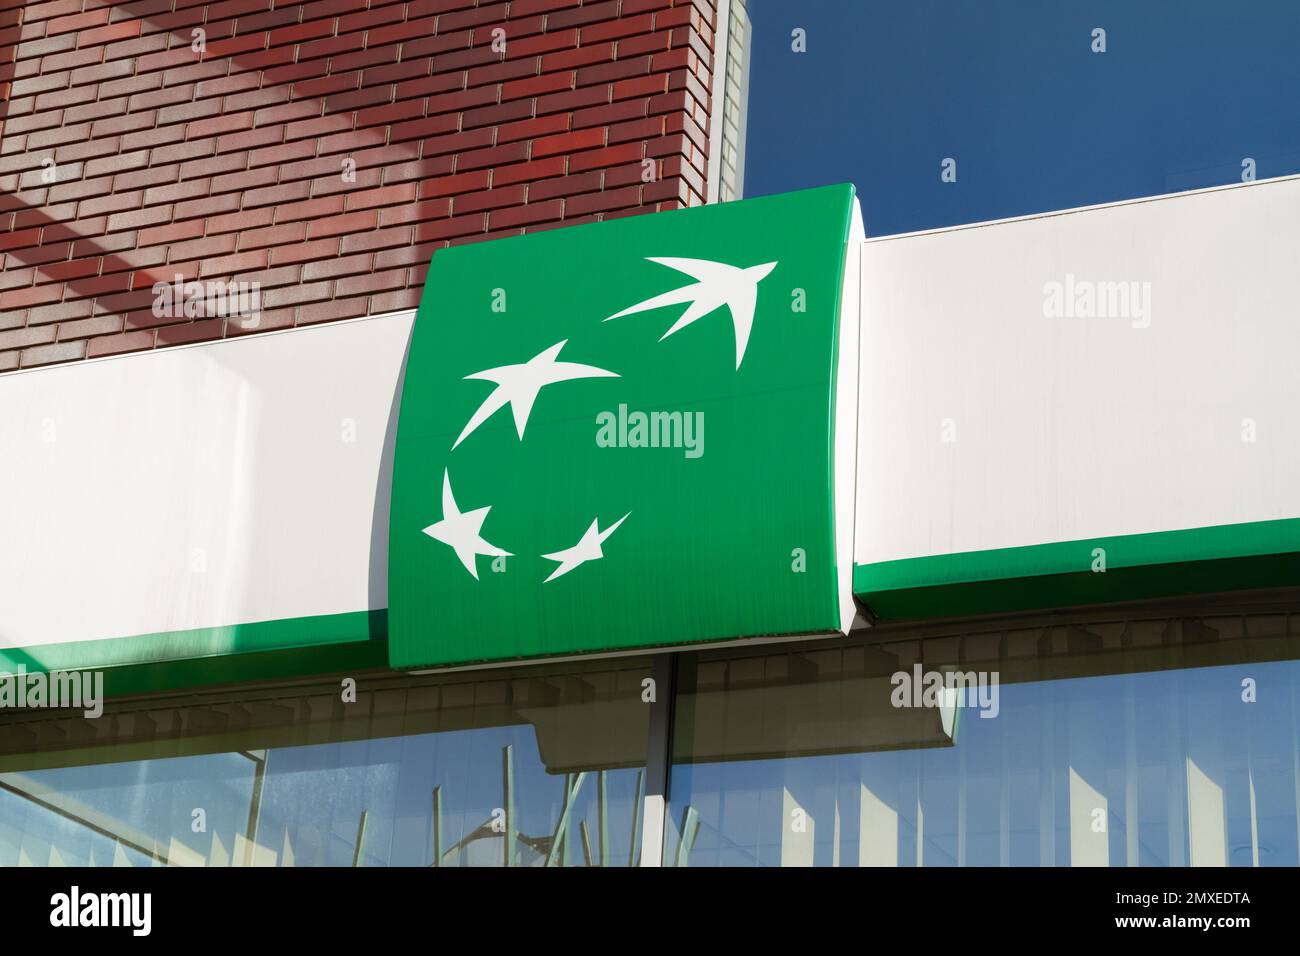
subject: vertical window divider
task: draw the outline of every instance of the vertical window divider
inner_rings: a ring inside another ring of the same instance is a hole
[[[675,678],[677,654],[667,653],[655,657],[651,669],[655,697],[650,703],[650,714],[647,746],[645,794],[642,811],[642,837],[640,867],[658,867],[663,865],[664,841],[671,759],[672,715],[675,693]]]

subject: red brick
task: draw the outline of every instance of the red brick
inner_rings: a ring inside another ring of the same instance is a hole
[[[264,308],[269,309],[282,307],[327,299],[332,295],[333,282],[326,281],[315,283],[290,286],[266,291],[262,296],[262,303]]]
[[[450,215],[451,197],[435,199],[386,208],[380,211],[380,228],[403,223],[422,222]]]
[[[346,197],[346,207],[348,211],[360,210],[411,202],[415,200],[417,192],[416,183],[407,183],[352,194]]]
[[[136,330],[113,336],[94,339],[89,342],[87,357],[95,357],[133,352],[153,348],[155,343],[155,334],[153,330]]]
[[[570,119],[568,114],[555,114],[523,121],[498,127],[497,139],[498,145],[520,140],[569,131]]]
[[[179,162],[208,157],[214,154],[216,143],[215,139],[206,139],[197,141],[180,143],[156,148],[152,154],[152,162],[156,163]]]
[[[70,70],[102,62],[103,48],[92,48],[51,55],[44,58],[41,64],[42,72],[53,72],[63,70]]]
[[[245,186],[234,186],[230,188],[248,189],[243,194],[242,208],[246,210],[262,206],[269,206],[305,200],[310,196],[311,185],[309,181],[273,184],[264,188],[250,189]],[[273,168],[259,170],[260,178],[269,180],[274,183],[278,171]],[[224,178],[235,182],[248,181],[249,174],[243,173]]]
[[[533,203],[540,200],[566,196],[598,190],[601,188],[603,172],[598,169],[589,172],[532,183],[529,187],[529,198]]]
[[[173,244],[170,249],[169,258],[171,262],[180,262],[224,255],[232,253],[236,246],[237,236],[233,234],[222,235],[198,239],[188,242]]]
[[[310,97],[319,97],[348,90],[358,89],[360,74],[354,73],[339,75],[332,75],[303,80],[294,84],[293,93],[295,99]]]
[[[336,284],[336,294],[341,297],[364,294],[370,294],[404,287],[406,283],[406,271],[402,270],[376,273],[340,279]]]
[[[82,259],[43,265],[40,270],[41,276],[48,281],[64,282],[98,274],[101,260],[97,259]]]
[[[584,26],[581,31],[582,42],[586,44],[648,33],[652,31],[654,25],[653,18],[649,13],[635,16],[624,16],[617,19]]]
[[[209,136],[225,136],[234,131],[253,129],[253,114],[247,111],[240,113],[227,113],[207,119],[189,123],[186,127],[186,138],[191,139],[197,139]]]
[[[173,203],[182,200],[191,199],[208,195],[210,182],[207,178],[182,182],[171,183],[146,189],[144,193],[144,205],[149,206],[157,204]]]
[[[424,115],[424,103],[420,100],[408,100],[360,110],[356,113],[356,125],[358,129],[379,125],[414,119]]]
[[[500,97],[503,102],[523,97],[531,97],[543,94],[573,90],[572,73],[560,72],[510,81],[502,84]]]
[[[138,37],[140,32],[140,20],[129,20],[110,25],[81,31],[78,40],[78,45],[83,47],[114,42]]]
[[[554,112],[572,111],[580,108],[609,102],[609,90],[607,86],[602,85],[567,91],[538,97],[536,101],[536,112],[539,116]]]
[[[170,224],[156,228],[141,230],[138,238],[140,246],[164,245],[198,237],[204,235],[204,223],[200,221],[190,221]]]
[[[447,114],[439,116],[418,119],[393,125],[389,132],[389,142],[396,143],[418,138],[422,138],[455,131],[458,127],[458,121],[455,114]]]
[[[495,136],[494,131],[489,128],[439,136],[424,140],[421,144],[421,156],[428,157],[449,153],[460,153],[480,147],[489,147],[494,142]]]
[[[534,181],[562,175],[566,169],[567,164],[565,156],[555,156],[543,160],[496,168],[492,173],[493,185],[500,186],[520,182]]]
[[[463,174],[440,177],[428,180],[420,184],[419,195],[421,199],[448,196],[483,189],[489,185],[491,173],[488,169]]]
[[[641,160],[644,146],[640,143],[631,143],[584,153],[570,157],[569,166],[571,173],[601,167],[609,167],[625,163],[635,163]]]
[[[300,241],[306,236],[306,223],[288,223],[242,233],[239,238],[239,250],[243,251],[294,242]]]
[[[86,344],[83,340],[75,342],[58,343],[34,347],[23,351],[20,355],[20,367],[25,368],[35,367],[58,362],[75,360],[84,357],[86,353]]]
[[[479,88],[462,90],[429,96],[426,113],[431,116],[443,112],[456,112],[497,102],[497,91],[495,87]]]
[[[315,156],[316,145],[314,140],[306,140],[290,143],[284,143],[253,150],[248,155],[248,168],[255,168],[269,164],[293,164],[295,160],[300,160]]]
[[[112,275],[102,275],[96,278],[84,279],[65,288],[66,296],[73,298],[80,298],[90,296],[97,296],[124,291],[129,288],[130,273],[125,272]]]
[[[400,266],[427,265],[435,250],[443,246],[442,241],[420,245],[408,245],[378,252],[375,257],[375,268],[391,268]]]
[[[494,209],[524,203],[527,188],[521,184],[503,188],[488,190],[478,193],[456,196],[453,201],[453,215],[462,215],[472,212]]]
[[[568,153],[603,146],[605,141],[605,131],[600,128],[573,132],[537,140],[533,145],[532,156],[538,158],[558,154]]]
[[[336,300],[315,305],[308,309],[299,309],[298,325],[304,325],[320,322],[351,318],[371,314],[367,304],[367,299],[363,297],[345,300]]]
[[[309,238],[318,238],[328,236],[334,236],[349,232],[353,232],[376,228],[378,221],[378,216],[376,212],[367,210],[313,221],[309,224],[308,231]]]
[[[157,345],[185,344],[193,342],[217,340],[223,337],[227,324],[226,318],[211,318],[157,329]],[[229,321],[232,326],[240,323],[239,317]]]
[[[368,254],[327,258],[309,262],[302,268],[302,281],[307,282],[368,273],[373,265],[373,254]]]
[[[0,332],[0,350],[17,349],[55,341],[56,335],[56,327],[51,325],[21,328],[5,332]],[[8,301],[20,301],[11,295],[3,297]]]
[[[668,91],[668,77],[662,74],[653,74],[649,76],[631,78],[615,82],[612,86],[612,97],[616,101],[632,98],[652,96],[662,94]],[[628,118],[625,116],[619,116],[615,119]]]
[[[331,258],[339,253],[340,240],[334,236],[323,239],[283,246],[278,246],[270,250],[270,262],[276,265],[298,263]]]
[[[469,69],[467,73],[467,86],[474,87],[486,84],[497,84],[513,79],[535,75],[539,72],[534,58],[518,61],[507,61],[501,63],[481,66]]]
[[[344,201],[340,196],[315,198],[302,202],[278,206],[275,210],[277,224],[281,223],[296,222],[300,220],[318,218],[342,212]]]
[[[641,186],[628,186],[620,189],[574,196],[565,202],[565,216],[575,216],[638,205],[641,200]]]
[[[613,60],[615,51],[613,42],[604,44],[584,45],[578,49],[561,51],[546,55],[541,58],[541,71],[545,73],[561,70],[568,70],[600,63],[606,63]]]
[[[179,220],[194,217],[205,217],[223,213],[232,212],[240,208],[241,196],[236,193],[227,195],[211,196],[177,203],[174,208],[175,219]]]
[[[486,214],[479,213],[467,216],[420,224],[415,228],[414,241],[418,243],[436,239],[447,239],[452,237],[486,231]]]
[[[672,44],[672,33],[670,29],[657,32],[644,32],[640,35],[627,37],[619,40],[616,47],[617,58],[624,59],[640,54],[652,54],[664,51],[670,48]]]
[[[462,153],[457,159],[457,170],[461,171],[495,166],[522,161],[528,157],[528,143],[514,143],[497,147]]]
[[[413,277],[410,281],[416,285],[402,290],[371,296],[369,314],[382,314],[388,312],[409,310],[418,307],[422,297],[422,287],[423,277]]]
[[[270,260],[267,249],[258,251],[244,252],[233,255],[206,259],[200,263],[200,275],[205,278],[218,277],[233,277],[266,268]]]
[[[548,24],[551,29],[614,19],[618,16],[619,0],[608,0],[602,3],[586,3],[579,9],[568,9],[552,14],[548,19]]]
[[[0,251],[37,245],[40,238],[40,228],[34,228],[16,232],[0,233]]]
[[[493,126],[515,120],[531,117],[533,113],[531,100],[524,99],[492,105],[484,108],[468,110],[461,114],[461,129],[469,129],[481,126]]]
[[[559,218],[562,213],[564,200],[556,199],[543,202],[492,211],[489,216],[489,226],[492,230]]]
[[[121,330],[123,320],[120,315],[112,314],[105,314],[58,325],[58,341],[66,341],[98,335],[106,335],[115,333]]]
[[[525,16],[537,13],[546,13],[557,10],[579,6],[582,0],[512,0],[510,11],[512,17]]]
[[[664,132],[664,116],[655,116],[615,125],[608,127],[607,141],[611,145],[636,140],[645,140],[661,137]]]
[[[115,194],[83,201],[78,206],[78,218],[85,218],[140,207],[142,200],[142,192],[138,190],[126,193]]]
[[[365,169],[359,168],[354,171],[356,177],[351,181],[345,181],[339,173],[342,168],[342,161],[334,162],[338,157],[326,157],[312,164],[328,164],[323,174],[317,177],[312,185],[313,194],[318,197],[339,194],[353,194],[379,187],[383,170],[376,168]]]
[[[91,314],[91,302],[88,298],[84,300],[59,303],[30,308],[28,312],[28,325],[34,325],[55,322],[62,322],[85,317]]]
[[[578,32],[575,28],[567,30],[554,31],[532,36],[507,40],[506,56],[511,59],[534,56],[577,47],[578,43]]]

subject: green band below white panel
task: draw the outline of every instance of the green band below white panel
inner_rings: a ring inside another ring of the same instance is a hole
[[[854,591],[879,618],[890,619],[925,618],[1104,603],[1178,595],[1300,585],[1300,517],[1163,532],[1102,537],[1011,548],[912,558],[855,566]]]
[[[114,696],[241,681],[297,677],[387,665],[387,610],[334,614],[96,640],[61,643],[37,647],[0,649],[0,671],[38,673],[65,670],[105,670],[105,692]]]

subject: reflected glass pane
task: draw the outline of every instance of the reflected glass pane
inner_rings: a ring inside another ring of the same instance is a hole
[[[1300,617],[1244,614],[1215,618],[1120,621],[939,636],[872,645],[839,641],[777,654],[704,653],[682,660],[665,856],[667,865],[815,866],[1296,865],[1300,862],[1300,661]],[[987,675],[983,697],[958,690],[957,701],[917,702],[910,692],[917,674]]]
[[[343,703],[337,684],[306,690],[281,690],[273,697],[166,707],[151,700],[149,710],[109,709],[98,721],[75,718],[11,721],[0,726],[0,865],[416,865],[466,866],[629,865],[638,859],[648,712],[639,695],[648,667],[641,661],[574,671],[442,682],[405,677],[362,680],[356,703]]]
[[[1088,3],[1037,3],[1020,0],[865,2],[838,0],[732,0],[737,26],[730,28],[722,106],[720,196],[757,196],[845,182],[856,184],[869,236],[880,236],[1235,183],[1300,173],[1300,5],[1291,0],[1257,0],[1247,5],[1177,0]]]

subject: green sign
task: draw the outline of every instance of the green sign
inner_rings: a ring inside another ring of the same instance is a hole
[[[842,283],[854,202],[851,186],[837,187],[581,226],[438,251],[429,271],[406,370],[396,448],[390,527],[390,664],[400,668],[440,666],[841,629],[843,613],[834,501],[836,380]]]

